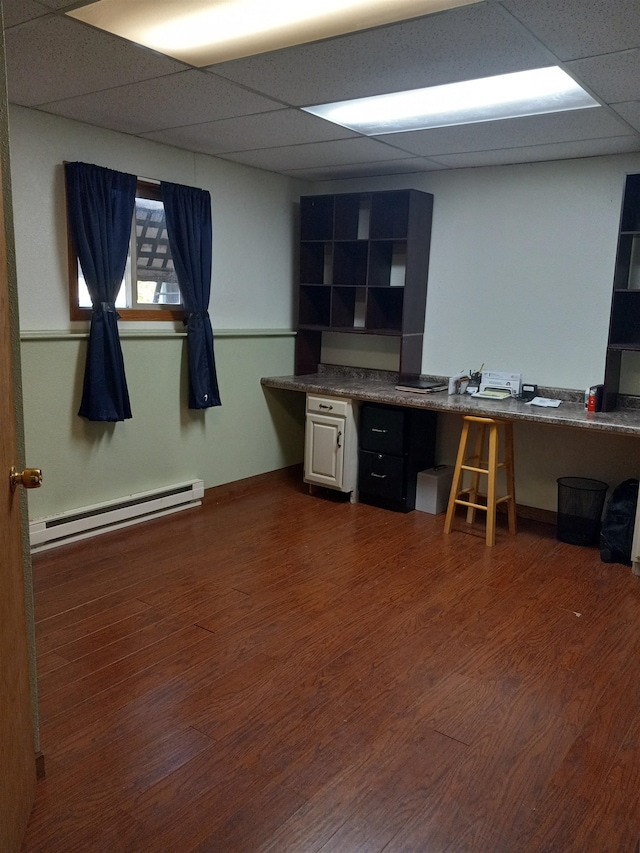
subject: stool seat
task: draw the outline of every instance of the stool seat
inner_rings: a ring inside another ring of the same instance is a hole
[[[500,419],[470,415],[463,417],[463,426],[454,471],[452,484],[445,521],[444,533],[449,534],[452,530],[455,511],[458,505],[467,507],[466,523],[474,523],[477,509],[486,512],[486,544],[492,547],[495,543],[496,509],[498,504],[507,503],[508,527],[510,533],[516,533],[513,433],[512,422]],[[506,477],[506,495],[497,497],[498,469],[504,469]],[[504,438],[504,459],[499,461],[499,431],[502,427]],[[467,455],[472,428],[476,430],[475,448],[471,455]],[[487,476],[487,489],[485,494],[479,490],[481,476]],[[470,485],[464,486],[465,471],[471,472]],[[488,446],[485,460],[485,439],[488,431]]]

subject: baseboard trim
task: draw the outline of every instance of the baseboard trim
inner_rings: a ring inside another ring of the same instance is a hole
[[[557,513],[553,511],[540,508],[521,505],[516,505],[516,513],[518,517],[556,526],[557,520]]]
[[[213,487],[206,488],[204,499],[208,504],[215,503],[222,504],[264,489],[265,485],[273,484],[286,481],[290,481],[298,485],[301,491],[305,489],[302,464],[295,465]]]
[[[549,510],[518,504],[516,504],[516,514],[518,518],[530,520],[555,526],[557,523],[557,513]],[[506,503],[498,504],[497,513],[506,515],[507,512]]]
[[[209,503],[225,503],[260,490],[270,483],[274,483],[290,481],[298,487],[300,491],[308,491],[308,485],[303,482],[303,464],[299,463],[294,465],[206,489],[204,499]],[[551,525],[557,525],[557,513],[553,511],[520,504],[516,504],[516,511],[517,517]],[[502,503],[496,508],[499,513],[506,513],[506,504]]]

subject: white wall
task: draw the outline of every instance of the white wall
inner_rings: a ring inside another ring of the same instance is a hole
[[[212,200],[213,240],[213,263],[211,313],[214,329],[241,328],[292,328],[293,267],[296,205],[306,185],[294,180],[209,157],[19,107],[10,108],[10,131],[21,328],[31,330],[70,329],[68,298],[67,243],[63,161],[82,160],[148,178],[187,184],[210,190]]]
[[[299,462],[302,454],[302,404],[297,395],[262,391],[260,376],[293,373],[292,320],[296,208],[305,185],[294,180],[14,106],[9,113],[17,270],[22,348],[26,445],[29,464],[44,468],[44,488],[29,495],[30,517],[36,518],[196,477],[203,478],[207,488]],[[78,417],[88,324],[69,321],[66,220],[62,163],[77,159],[148,177],[199,186],[211,192],[214,241],[211,312],[222,407],[199,412],[188,411],[183,336],[181,323],[119,323],[134,419],[116,424],[94,424]]]
[[[625,155],[523,165],[452,170],[413,175],[315,184],[314,193],[414,188],[434,193],[434,211],[422,371],[426,374],[447,375],[485,364],[487,369],[520,371],[526,381],[559,388],[579,389],[603,381],[617,236],[625,175],[640,171],[640,155]],[[555,511],[558,476],[586,476],[604,480],[612,486],[629,476],[639,476],[637,439],[522,423],[515,424],[516,486],[518,503]],[[373,348],[363,356],[361,337],[332,335],[326,347],[330,361],[388,368],[390,355]],[[440,415],[437,462],[453,464],[460,432],[460,417]],[[625,354],[621,388],[625,393],[640,394],[640,359],[637,354]]]
[[[484,170],[463,170],[447,177],[435,175],[434,194],[438,200],[434,220],[432,257],[424,357],[435,373],[447,373],[480,366],[521,372],[526,380],[563,388],[582,388],[603,379],[615,255],[624,175],[614,162],[582,160]]]
[[[434,212],[425,329],[423,373],[445,375],[485,365],[487,369],[520,371],[526,381],[554,387],[580,389],[603,380],[617,236],[625,175],[640,170],[640,154],[532,164],[442,171],[401,177],[327,183],[313,187],[316,192],[337,192],[410,187],[434,193]],[[634,369],[635,381],[626,380],[626,391],[640,393],[640,371]]]

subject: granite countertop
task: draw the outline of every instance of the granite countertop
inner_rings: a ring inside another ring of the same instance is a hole
[[[612,412],[588,413],[584,407],[584,393],[562,389],[540,388],[539,395],[564,400],[558,408],[545,408],[529,405],[517,399],[496,400],[476,399],[468,395],[450,395],[446,392],[424,394],[396,391],[397,375],[390,372],[320,365],[319,373],[296,376],[264,377],[260,383],[266,387],[310,393],[321,393],[363,401],[422,408],[461,415],[472,414],[507,418],[514,421],[518,420],[621,434],[640,435],[640,409],[632,407],[633,399],[624,406]],[[424,379],[441,381],[442,377],[425,376]]]

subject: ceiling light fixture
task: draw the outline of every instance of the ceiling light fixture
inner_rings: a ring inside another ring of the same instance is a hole
[[[67,12],[72,17],[198,67],[362,30],[475,3],[482,0],[161,0],[98,0]]]
[[[558,67],[548,67],[431,87],[303,108],[309,113],[368,136],[466,124],[601,106],[565,72]]]

